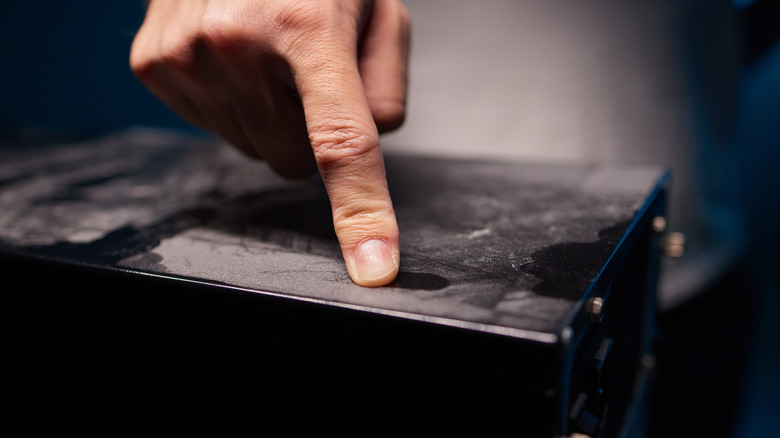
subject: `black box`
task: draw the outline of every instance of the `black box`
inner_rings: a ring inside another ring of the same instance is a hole
[[[123,415],[108,406],[142,396],[146,412],[184,407],[211,412],[239,407],[254,421],[295,431],[418,432],[506,431],[521,436],[626,436],[640,429],[652,362],[659,239],[663,231],[668,173],[659,168],[451,160],[387,154],[387,176],[401,231],[402,271],[394,285],[371,289],[358,287],[348,279],[332,228],[328,201],[319,178],[290,182],[274,176],[263,163],[251,162],[215,141],[163,131],[137,129],[102,138],[35,144],[6,140],[0,152],[0,262],[14,327],[16,378],[23,407],[32,394],[45,394],[40,410],[99,412],[103,415]]]

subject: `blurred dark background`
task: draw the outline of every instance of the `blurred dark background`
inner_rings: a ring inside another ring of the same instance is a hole
[[[0,9],[0,30],[3,58],[0,79],[2,102],[0,109],[0,128],[6,131],[62,131],[89,135],[139,125],[169,126],[179,128],[187,128],[185,124],[163,106],[137,81],[128,67],[129,49],[135,33],[142,23],[145,3],[141,0],[77,0],[65,2],[39,0],[27,2],[4,2]]]
[[[687,1],[679,29],[681,64],[688,77],[686,92],[690,94],[691,125],[699,184],[715,188],[704,192],[706,218],[725,241],[736,242],[734,256],[720,274],[681,297],[664,295],[667,304],[661,306],[657,388],[652,426],[659,437],[686,436],[762,437],[777,436],[775,417],[780,410],[779,280],[780,161],[780,2],[769,0],[725,2]],[[24,2],[4,2],[0,9],[0,37],[3,59],[0,63],[0,135],[7,139],[53,135],[98,135],[134,126],[148,126],[192,130],[147,92],[128,69],[128,55],[133,36],[144,18],[142,0],[74,0],[65,2],[40,0]],[[389,140],[399,144],[440,142],[430,108],[435,90],[421,86],[430,72],[426,48],[443,42],[447,34],[426,35],[424,28],[417,35],[420,49],[413,53],[423,67],[413,67],[408,128]],[[433,6],[408,3],[416,26],[437,19],[423,14]],[[596,2],[609,18],[615,2]],[[489,10],[503,1],[471,7]],[[653,2],[637,2],[637,6],[648,8]],[[728,27],[721,27],[725,7]],[[602,68],[610,70],[609,60],[602,60]],[[622,60],[615,60],[614,70],[620,69]],[[589,156],[599,161],[598,150]],[[617,25],[621,15],[611,14]],[[543,105],[544,96],[532,104]]]

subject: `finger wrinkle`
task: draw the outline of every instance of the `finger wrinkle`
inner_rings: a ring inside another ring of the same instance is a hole
[[[314,129],[312,134],[310,134],[310,139],[317,162],[323,165],[328,165],[352,158],[358,158],[365,155],[379,147],[379,141],[375,136],[366,134],[353,128],[336,128],[332,129]]]
[[[358,203],[362,205],[355,206],[349,205],[333,209],[334,222],[334,226],[337,233],[343,237],[345,233],[349,235],[349,241],[358,241],[363,238],[376,236],[378,230],[382,230],[384,235],[389,230],[394,231],[394,209],[385,207],[386,203]]]
[[[275,14],[273,25],[275,31],[271,33],[277,36],[277,42],[280,46],[280,53],[292,53],[296,48],[305,47],[309,45],[322,34],[327,27],[327,16],[317,4],[317,2],[287,2]]]

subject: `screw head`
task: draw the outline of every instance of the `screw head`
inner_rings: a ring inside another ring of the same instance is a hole
[[[657,216],[653,218],[652,222],[652,226],[653,230],[657,233],[661,233],[665,231],[667,226],[667,222],[664,216]]]
[[[649,370],[655,367],[655,358],[651,355],[647,354],[642,356],[641,361],[641,366],[646,369]]]
[[[585,306],[585,310],[589,315],[592,321],[597,322],[601,321],[603,314],[603,310],[604,302],[601,297],[591,297],[586,301]]]
[[[684,234],[679,232],[670,233],[670,234],[661,240],[661,249],[666,256],[673,258],[677,258],[681,257],[685,254],[686,246],[686,238]]]
[[[561,341],[564,345],[568,345],[571,341],[573,336],[573,332],[572,328],[567,326],[562,330],[561,335]]]

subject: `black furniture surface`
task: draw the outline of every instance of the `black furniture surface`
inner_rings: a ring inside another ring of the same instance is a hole
[[[479,162],[388,155],[387,176],[401,231],[402,269],[394,285],[372,289],[357,287],[347,277],[332,227],[328,201],[318,178],[292,182],[275,177],[263,163],[250,162],[226,146],[207,139],[163,131],[136,129],[104,137],[39,143],[5,139],[0,152],[0,268],[12,323],[13,380],[21,405],[43,412],[53,410],[77,424],[83,412],[118,415],[110,406],[143,396],[142,417],[162,415],[174,406],[243,406],[257,422],[298,431],[480,431],[511,431],[520,436],[626,436],[641,428],[652,369],[659,240],[662,236],[669,174],[660,168]],[[257,403],[274,407],[252,409]]]

